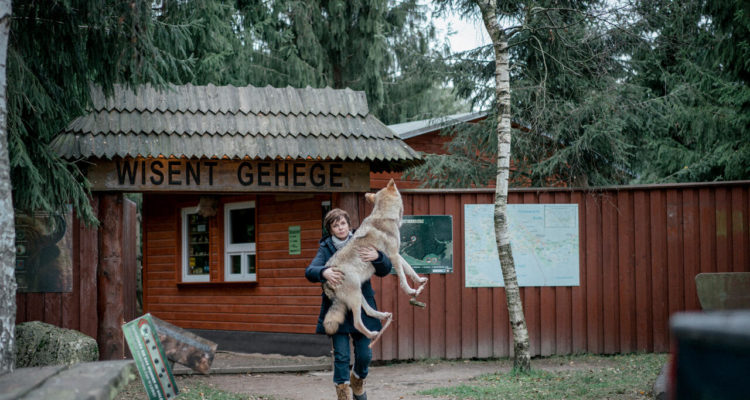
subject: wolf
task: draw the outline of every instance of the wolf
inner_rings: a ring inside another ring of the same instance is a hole
[[[358,253],[358,249],[371,246],[386,254],[391,261],[398,276],[401,288],[416,302],[416,296],[420,294],[428,278],[418,276],[411,266],[399,255],[400,239],[399,230],[403,216],[403,203],[393,178],[386,187],[374,194],[370,193],[365,194],[366,200],[374,205],[371,214],[366,217],[346,246],[336,252],[326,263],[327,267],[340,270],[344,276],[343,282],[335,286],[327,282],[323,284],[324,292],[332,300],[332,304],[324,319],[324,326],[327,333],[331,335],[337,331],[340,324],[344,321],[347,309],[351,309],[355,328],[373,341],[369,345],[372,347],[392,321],[392,313],[374,310],[365,300],[361,292],[361,285],[374,274],[374,268],[370,262],[362,261]],[[382,329],[377,332],[369,331],[362,321],[361,312],[363,308],[367,315],[385,322]],[[406,279],[407,274],[414,283],[421,285],[415,289],[411,288]]]

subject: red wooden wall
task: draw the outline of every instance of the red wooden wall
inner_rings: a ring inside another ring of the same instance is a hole
[[[144,312],[149,312],[164,320],[186,329],[230,330],[262,332],[313,333],[320,306],[321,286],[309,283],[304,276],[304,269],[316,254],[321,233],[322,216],[321,201],[331,201],[331,194],[270,194],[250,196],[221,197],[221,204],[234,201],[255,200],[257,217],[257,245],[256,249],[257,283],[237,282],[220,282],[223,278],[223,235],[223,206],[219,206],[219,214],[210,220],[211,249],[210,266],[212,283],[180,283],[180,226],[181,222],[180,209],[197,205],[199,197],[192,195],[144,195],[143,218],[144,230]],[[288,255],[288,228],[293,225],[301,226],[301,255]]]
[[[539,190],[510,190],[509,203],[577,203],[579,207],[580,251],[580,287],[526,287],[521,290],[533,356],[582,352],[602,354],[636,352],[667,352],[670,347],[668,317],[677,311],[700,309],[693,277],[700,272],[750,271],[750,181],[737,183],[628,187],[591,192],[563,189]],[[395,322],[374,348],[374,358],[384,360],[395,359],[501,357],[512,355],[512,346],[504,288],[464,288],[463,204],[493,203],[494,192],[485,190],[433,191],[414,190],[403,193],[406,215],[444,214],[453,216],[454,252],[454,274],[430,274],[427,288],[420,297],[428,306],[423,310],[409,305],[407,296],[401,292],[394,276],[373,279],[379,309],[394,312]],[[362,200],[359,204],[362,218],[370,211]]]
[[[16,293],[16,323],[35,321],[41,321],[61,327],[80,331],[96,339],[99,335],[99,326],[100,320],[98,291],[99,279],[98,275],[100,242],[98,227],[88,227],[81,223],[77,218],[73,218],[73,226],[68,228],[73,231],[73,290],[67,293]],[[121,227],[122,231],[122,249],[123,278],[122,287],[124,320],[130,320],[136,317],[135,295],[136,243],[135,231],[136,227],[136,204],[129,200],[123,199]],[[91,202],[96,214],[99,210],[99,196],[95,196]]]

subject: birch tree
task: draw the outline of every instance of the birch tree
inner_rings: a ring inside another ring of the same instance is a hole
[[[510,171],[511,136],[510,84],[508,39],[504,30],[499,24],[495,0],[477,0],[476,2],[481,12],[484,25],[491,39],[495,58],[495,91],[498,119],[496,130],[498,147],[496,185],[494,207],[494,220],[496,240],[505,288],[510,323],[513,335],[514,347],[514,370],[526,371],[530,369],[529,337],[522,305],[515,266],[511,248],[507,217],[508,184]]]
[[[14,273],[15,263],[15,240],[14,217],[12,200],[9,155],[8,146],[6,86],[6,70],[7,50],[11,12],[11,0],[0,0],[0,374],[13,371],[14,362],[14,338],[16,305],[15,301],[16,291],[16,285]]]

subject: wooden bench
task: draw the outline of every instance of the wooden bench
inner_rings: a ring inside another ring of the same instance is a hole
[[[43,400],[47,399],[68,400],[88,399],[93,400],[111,400],[128,383],[137,377],[137,371],[133,360],[119,360],[115,361],[100,361],[68,365],[22,368],[18,369],[13,372],[0,375],[0,400],[22,399],[27,400]]]

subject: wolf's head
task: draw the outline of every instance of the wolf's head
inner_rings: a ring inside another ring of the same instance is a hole
[[[366,193],[365,196],[367,201],[374,205],[371,215],[376,215],[381,218],[394,218],[398,220],[400,225],[403,214],[403,203],[399,192],[393,179],[390,179],[387,186],[375,193]]]

